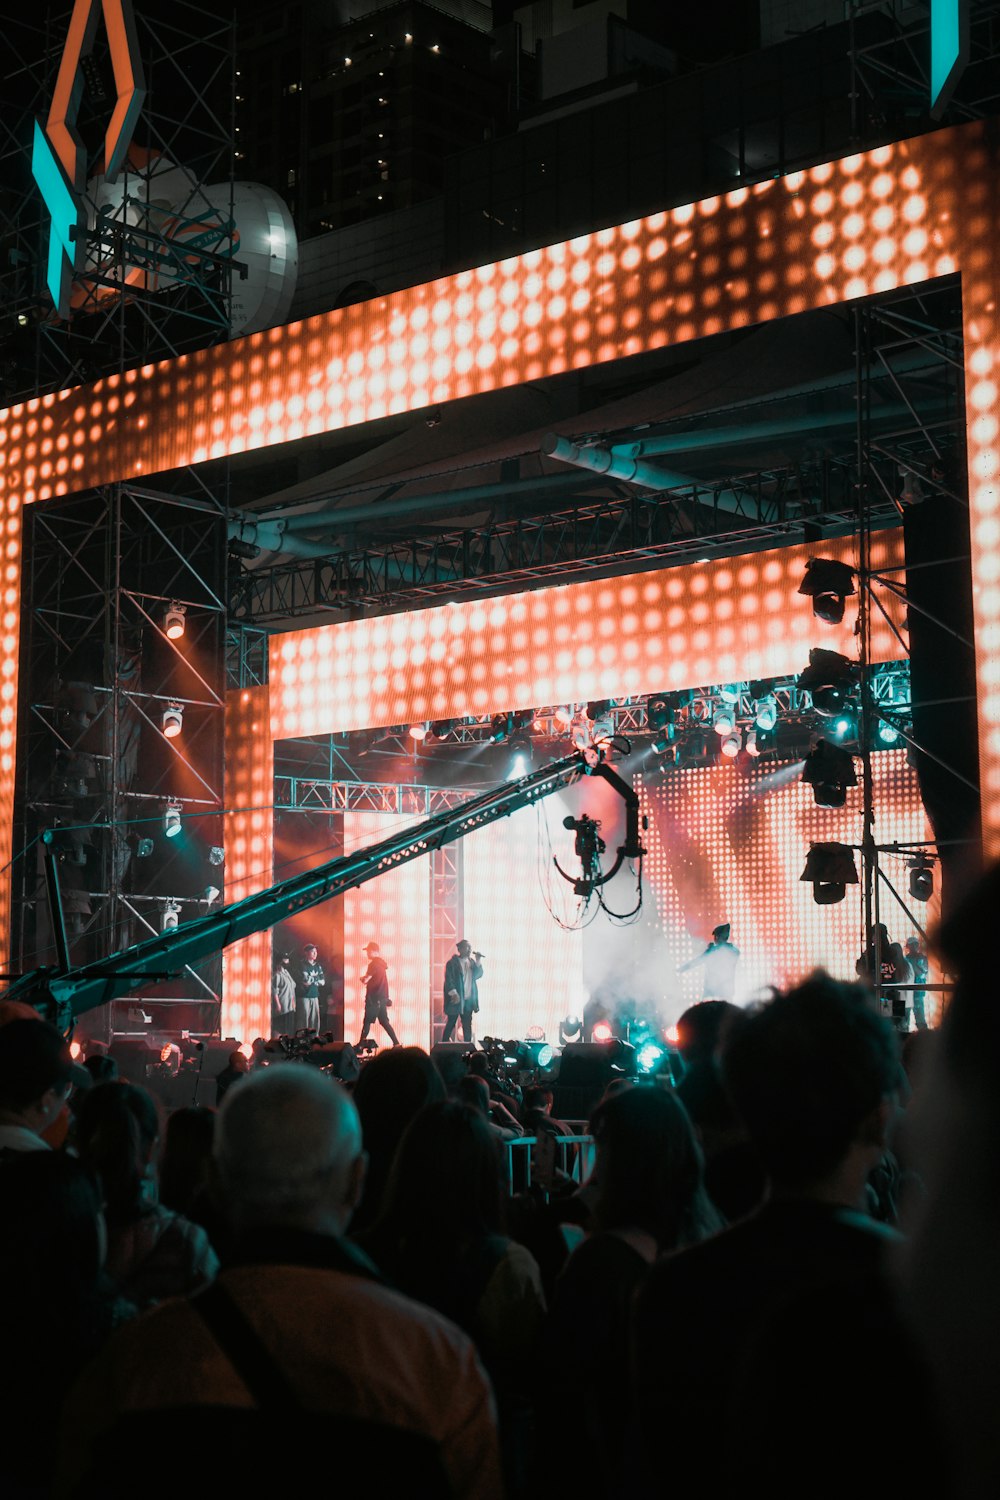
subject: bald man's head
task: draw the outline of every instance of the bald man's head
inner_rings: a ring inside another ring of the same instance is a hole
[[[324,1233],[343,1233],[360,1195],[365,1163],[359,1119],[352,1101],[339,1084],[308,1066],[282,1063],[258,1072],[228,1093],[219,1114],[213,1153],[218,1177],[231,1215],[237,1228],[270,1225],[309,1229]]]

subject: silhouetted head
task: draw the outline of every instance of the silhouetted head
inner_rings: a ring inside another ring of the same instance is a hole
[[[829,1177],[846,1157],[865,1121],[898,1089],[901,1079],[898,1039],[891,1025],[873,1010],[869,993],[861,985],[838,982],[819,970],[799,986],[775,997],[731,1026],[723,1043],[722,1064],[724,1079],[751,1140],[774,1184],[787,1189],[801,1189]]]

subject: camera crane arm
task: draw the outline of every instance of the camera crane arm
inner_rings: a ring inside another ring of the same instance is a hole
[[[5,998],[26,1000],[65,1030],[77,1016],[148,985],[159,983],[179,970],[237,942],[359,886],[400,865],[438,849],[569,786],[585,776],[596,775],[609,782],[627,802],[627,843],[641,854],[638,833],[638,797],[632,788],[603,762],[603,758],[591,750],[566,757],[435,815],[416,827],[395,834],[363,850],[336,859],[98,961],[78,967],[42,968],[26,974],[8,987]]]

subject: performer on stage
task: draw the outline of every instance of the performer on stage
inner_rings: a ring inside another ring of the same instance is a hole
[[[463,1040],[468,1043],[472,1041],[472,1015],[479,1011],[478,981],[483,975],[482,953],[473,951],[468,940],[462,939],[457,946],[457,953],[447,961],[444,978],[444,1010],[447,1020],[442,1040],[447,1043],[454,1033],[456,1022],[461,1017]]]
[[[401,1045],[388,1017],[388,1008],[391,1004],[387,974],[387,962],[381,957],[379,944],[372,942],[365,949],[369,960],[368,967],[360,979],[366,985],[364,1020],[358,1046],[367,1039],[371,1026],[378,1020],[394,1047]]]
[[[272,1035],[289,1035],[295,1028],[296,992],[296,983],[290,967],[290,955],[282,952],[273,973],[272,992]]]
[[[929,969],[928,954],[922,949],[920,937],[912,935],[906,939],[905,956],[910,966],[914,984],[919,985],[927,981]],[[927,1029],[925,1004],[926,1000],[926,989],[918,988],[912,992],[912,1007],[916,1029]]]
[[[883,988],[882,1003],[887,1013],[891,1014],[894,1024],[900,1029],[906,1030],[908,991],[885,987],[909,984],[912,980],[912,971],[900,943],[891,940],[886,925],[880,922],[870,929],[868,946],[856,962],[856,973],[874,987],[877,975]]]
[[[683,973],[704,964],[703,999],[733,1000],[735,991],[735,976],[740,950],[729,941],[730,923],[724,923],[713,929],[712,941],[702,953],[681,966],[678,972]]]
[[[319,991],[321,986],[325,984],[325,973],[318,959],[318,950],[314,944],[306,944],[303,951],[303,961],[300,971],[296,1011],[297,1030],[307,1029],[319,1032],[320,1026]]]

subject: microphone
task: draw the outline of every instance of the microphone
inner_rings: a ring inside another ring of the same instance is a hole
[[[473,950],[474,956],[478,958],[481,957],[485,957],[486,955],[480,951],[476,950]]]

